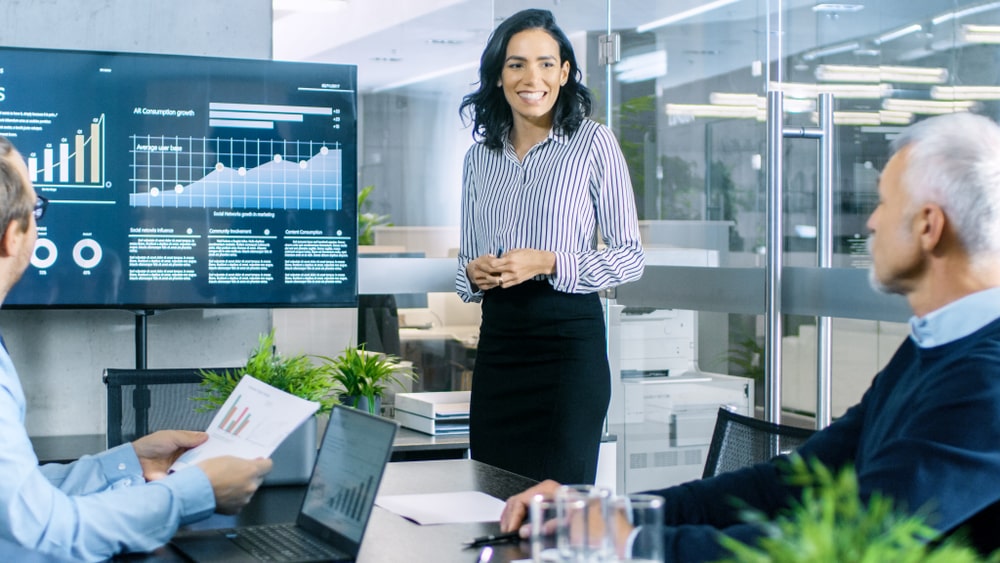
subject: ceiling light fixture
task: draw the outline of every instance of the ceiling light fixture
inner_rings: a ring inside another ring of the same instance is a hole
[[[850,13],[859,11],[864,9],[864,4],[844,3],[824,3],[813,5],[812,10],[819,13]]]
[[[636,27],[636,33],[643,33],[680,21],[735,3],[741,0],[715,0],[715,1],[656,20]]]
[[[632,83],[656,78],[667,74],[667,52],[661,49],[656,51],[632,56],[625,57],[613,67],[617,75],[619,81],[626,83]]]
[[[816,67],[815,74],[817,80],[825,81],[874,83],[885,82],[897,82],[927,84],[940,84],[946,82],[948,78],[948,72],[947,68],[935,67],[895,66],[885,65],[875,66],[853,65],[829,65],[823,64]]]
[[[858,111],[836,111],[833,113],[834,125],[881,125],[882,121],[879,112],[875,111],[870,112]],[[813,114],[813,118],[814,122],[818,122],[818,114]]]
[[[732,106],[708,104],[676,104],[668,103],[666,106],[666,115],[672,116],[710,117],[727,118],[741,118],[760,119],[760,115],[766,115],[766,111],[759,109],[754,106]]]
[[[883,101],[883,109],[891,111],[898,111],[932,115],[946,114],[972,110],[977,106],[977,102],[969,100],[943,101],[904,99],[887,99]]]
[[[832,93],[836,98],[855,99],[875,99],[887,97],[892,93],[893,89],[891,85],[885,83],[877,84],[814,84],[783,82],[772,82],[768,85],[770,90],[784,92],[787,96],[795,98],[817,98],[819,93]]]
[[[945,22],[988,11],[993,10],[1000,7],[1000,2],[995,1],[955,11],[947,12],[936,17],[931,20],[932,25],[939,25]]]
[[[919,24],[915,24],[895,30],[876,37],[872,42],[876,45],[881,45],[908,35],[922,31],[923,27]]]
[[[1000,100],[1000,86],[935,86],[931,88],[930,95],[932,99],[939,100]]]
[[[857,42],[851,42],[832,46],[813,50],[805,53],[802,55],[802,59],[806,61],[811,61],[822,57],[834,55],[852,51],[859,48],[860,44]]]
[[[710,94],[710,101],[713,105],[736,106],[754,107],[760,110],[766,109],[767,101],[765,97],[747,93],[734,93],[714,92]],[[816,108],[816,103],[814,99],[804,99],[788,97],[784,101],[783,111],[792,114],[813,112]]]
[[[748,106],[764,109],[766,108],[766,97],[748,93],[738,93],[712,92],[709,97],[711,104],[717,105]]]
[[[833,115],[835,125],[875,126],[884,124],[903,125],[909,124],[913,119],[913,113],[896,111],[878,110],[880,111],[835,111]],[[813,113],[811,117],[812,121],[818,123],[819,118],[818,113]]]
[[[1000,42],[1000,26],[994,25],[980,25],[966,24],[962,26],[960,33],[961,40],[967,43],[996,44]]]
[[[879,113],[881,120],[883,124],[904,125],[908,125],[913,121],[914,115],[912,112],[888,110],[880,110]]]

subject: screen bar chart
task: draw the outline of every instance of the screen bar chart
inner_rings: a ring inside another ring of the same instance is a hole
[[[39,156],[39,151],[30,151],[26,157],[29,177],[37,187],[60,187],[105,188],[105,115],[94,118],[88,129],[78,129],[71,139],[67,136],[54,143],[46,143]]]

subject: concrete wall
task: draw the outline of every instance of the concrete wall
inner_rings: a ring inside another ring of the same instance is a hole
[[[0,3],[0,45],[9,46],[183,54],[267,59],[272,55],[272,0],[172,0],[168,2],[144,0],[5,0]],[[104,367],[135,368],[135,313],[127,311],[0,311],[0,328],[22,379],[28,402],[27,428],[32,436],[68,435],[102,433],[105,429],[105,389],[100,377]],[[257,341],[258,335],[275,327],[279,351],[333,354],[353,339],[355,310],[215,310],[165,310],[147,318],[148,367],[190,367],[240,365]]]

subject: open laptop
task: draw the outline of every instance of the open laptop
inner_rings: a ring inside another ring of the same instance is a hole
[[[209,563],[224,562],[269,561],[305,562],[312,561],[355,561],[374,505],[375,496],[391,453],[397,426],[396,422],[337,405],[331,414],[296,522],[199,531],[179,534],[170,541],[173,546],[192,561]]]

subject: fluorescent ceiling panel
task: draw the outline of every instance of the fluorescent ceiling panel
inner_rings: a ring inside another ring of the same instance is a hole
[[[946,82],[948,78],[948,69],[939,67],[923,67],[883,65],[875,66],[853,65],[829,65],[824,64],[816,66],[815,75],[817,80],[839,82],[856,82],[867,83],[896,82],[926,84],[940,84]]]
[[[741,0],[717,0],[693,8],[638,26],[635,32],[643,33],[674,23],[720,8],[739,2]]]
[[[893,111],[909,112],[917,114],[938,115],[971,110],[977,106],[976,102],[971,100],[953,101],[918,100],[908,99],[887,99],[883,101],[883,109]]]

